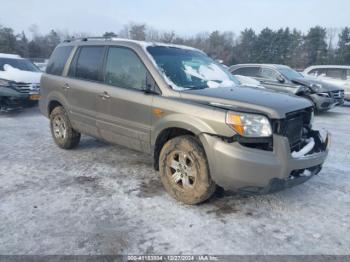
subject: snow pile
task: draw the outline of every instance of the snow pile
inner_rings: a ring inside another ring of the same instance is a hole
[[[185,71],[187,75],[196,77],[205,81],[207,81],[206,85],[210,88],[227,87],[231,87],[235,86],[235,83],[231,80],[229,78],[227,74],[217,65],[213,63],[212,64],[204,65],[200,65],[197,70],[192,67],[188,65],[184,65]]]
[[[314,148],[315,144],[314,138],[309,138],[307,141],[307,143],[301,150],[297,151],[293,151],[292,153],[292,157],[295,158],[299,158],[304,156],[308,153]]]

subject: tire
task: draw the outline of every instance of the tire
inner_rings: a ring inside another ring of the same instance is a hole
[[[71,149],[77,146],[80,142],[81,134],[73,129],[70,122],[67,114],[65,110],[62,106],[58,106],[53,109],[50,115],[50,127],[52,136],[55,142],[60,148],[65,149]]]
[[[194,137],[186,135],[177,137],[174,138],[165,143],[160,153],[159,164],[160,177],[164,187],[169,194],[176,199],[186,204],[198,204],[210,198],[216,189],[216,185],[210,176],[206,155],[203,148],[197,139]]]

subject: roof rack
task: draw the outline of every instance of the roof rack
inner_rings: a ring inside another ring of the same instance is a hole
[[[66,39],[62,42],[66,42],[81,41],[98,40],[103,40],[103,41],[116,39],[118,37],[88,37],[74,38],[74,37],[70,39]]]

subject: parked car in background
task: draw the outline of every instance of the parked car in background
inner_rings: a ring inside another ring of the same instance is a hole
[[[350,101],[350,66],[328,65],[317,65],[315,66],[311,66],[305,69],[303,73],[306,75],[309,75],[320,79],[325,82],[332,84],[337,85],[342,88],[344,88],[345,94],[345,100]]]
[[[51,134],[56,144],[63,149],[71,149],[79,144],[81,133],[89,135],[153,155],[154,168],[159,171],[160,178],[165,188],[174,198],[188,204],[196,204],[206,200],[214,193],[217,185],[227,190],[261,194],[276,191],[302,183],[319,173],[328,153],[329,143],[328,136],[322,137],[318,131],[312,129],[313,107],[310,101],[298,97],[263,89],[241,86],[230,72],[199,50],[190,47],[111,38],[107,39],[84,38],[64,42],[54,50],[46,71],[41,80],[40,111],[50,119]]]
[[[319,111],[326,111],[334,107],[344,103],[344,90],[338,86],[330,84],[314,78],[305,76],[285,65],[267,64],[238,64],[230,67],[230,72],[234,75],[240,75],[252,77],[259,81],[263,86],[269,89],[281,92],[284,92],[304,97],[312,101],[316,110]]]
[[[0,53],[0,107],[2,111],[6,110],[15,109],[25,105],[36,103],[39,99],[40,85],[40,80],[42,73],[31,61],[24,59],[17,55],[11,54],[6,54]]]

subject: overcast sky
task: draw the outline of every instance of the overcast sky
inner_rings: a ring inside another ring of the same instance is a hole
[[[84,32],[93,35],[99,35],[106,31],[118,32],[124,24],[131,22],[144,23],[161,30],[174,30],[178,33],[185,36],[202,31],[212,31],[217,29],[222,31],[229,30],[238,33],[244,28],[251,27],[258,31],[267,26],[271,28],[290,27],[305,31],[310,27],[316,25],[339,28],[350,25],[350,0],[344,0],[128,0],[15,0],[0,0],[0,25],[12,27],[17,32],[24,30],[28,33],[28,27],[33,24],[38,25],[40,31],[45,33],[52,29],[66,30],[70,33]]]

